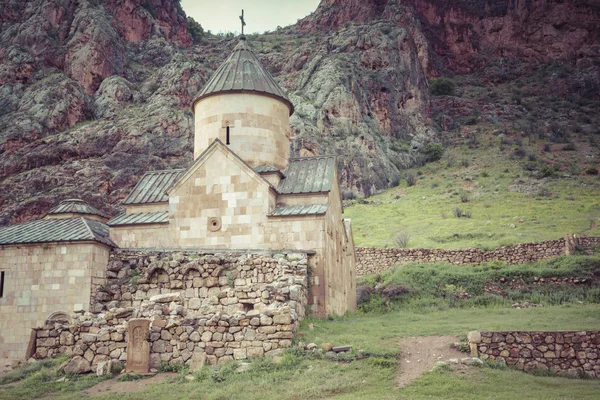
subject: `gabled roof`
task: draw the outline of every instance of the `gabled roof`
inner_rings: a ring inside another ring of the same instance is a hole
[[[314,215],[318,215],[325,214],[329,208],[329,204],[318,204],[314,205],[301,205],[280,207],[275,209],[269,216],[293,216]]]
[[[277,192],[277,189],[265,178],[258,173],[248,164],[227,146],[222,143],[219,139],[214,139],[212,143],[204,150],[187,170],[179,176],[177,180],[168,190],[168,194],[169,194],[187,180],[191,174],[204,163],[209,155],[218,149],[220,149],[237,161],[239,165],[247,169],[251,175],[252,175],[258,180],[266,184],[271,191]]]
[[[96,215],[109,220],[110,216],[91,206],[86,202],[82,200],[78,199],[69,199],[62,201],[55,207],[51,209],[48,213],[49,215],[66,214],[83,214]]]
[[[125,200],[123,204],[127,205],[157,203],[162,202],[168,202],[168,198],[167,191],[185,171],[184,169],[174,169],[172,170],[154,171],[148,172],[144,175],[127,198]]]
[[[112,226],[134,225],[143,224],[153,224],[168,223],[168,212],[156,212],[152,213],[126,214],[122,214],[114,218],[107,222],[107,225]]]
[[[109,239],[109,229],[107,225],[99,221],[89,219],[82,217],[77,218],[37,220],[11,226],[0,228],[0,245],[35,243],[60,242],[73,241],[96,241],[112,247],[118,247]]]
[[[278,191],[282,194],[296,194],[315,193],[330,192],[333,183],[337,166],[337,160],[335,156],[317,156],[315,157],[295,158],[290,160],[287,168],[284,172],[286,178],[281,181],[278,187]]]
[[[245,92],[262,94],[277,98],[286,103],[290,109],[290,116],[294,111],[294,107],[284,91],[279,85],[268,71],[263,68],[260,62],[248,44],[243,36],[239,43],[234,49],[232,53],[229,57],[217,70],[206,84],[200,94],[192,103],[192,110],[197,101],[210,96],[221,93],[238,93]]]

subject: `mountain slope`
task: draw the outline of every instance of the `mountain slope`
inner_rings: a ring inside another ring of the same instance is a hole
[[[14,223],[42,216],[53,205],[66,197],[81,197],[102,210],[113,213],[145,170],[188,166],[192,158],[193,116],[187,106],[216,68],[228,55],[236,41],[210,37],[202,44],[193,44],[186,30],[186,20],[177,0],[35,0],[28,2],[9,0],[0,5],[0,183],[0,224]],[[430,98],[428,78],[449,72],[475,71],[473,77],[483,86],[531,75],[538,64],[569,54],[575,73],[558,79],[566,95],[578,93],[583,84],[595,97],[598,80],[597,8],[582,0],[556,2],[532,0],[512,2],[487,0],[484,10],[471,7],[475,2],[464,0],[449,8],[442,1],[324,0],[313,14],[290,27],[265,35],[251,35],[249,41],[265,65],[274,73],[295,104],[293,152],[300,155],[337,154],[341,156],[341,178],[347,193],[368,195],[397,184],[406,169],[423,160],[422,150],[428,142],[441,140],[450,145],[445,131],[455,131],[480,107],[479,102],[456,97]],[[549,39],[531,44],[536,31],[547,32],[550,23],[558,33],[553,40],[565,51],[545,52],[543,57],[520,57],[530,48],[544,50]],[[561,25],[554,16],[563,14],[575,6],[579,14]],[[520,117],[514,112],[496,113],[500,124]],[[523,36],[519,26],[526,24],[533,34]],[[498,47],[496,31],[508,38]],[[563,32],[573,28],[576,33],[566,38]],[[503,110],[514,110],[513,105],[497,105]]]

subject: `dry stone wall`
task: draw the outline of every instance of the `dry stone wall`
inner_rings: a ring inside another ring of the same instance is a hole
[[[127,359],[128,321],[133,318],[144,318],[150,320],[150,368],[157,368],[162,364],[185,364],[195,367],[208,363],[213,365],[246,358],[278,355],[282,350],[291,346],[298,322],[305,316],[309,280],[306,254],[297,253],[281,254],[272,253],[250,254],[241,253],[203,254],[182,252],[166,253],[114,251],[111,255],[108,268],[108,284],[97,292],[92,312],[73,314],[71,323],[50,321],[36,331],[35,358],[51,357],[64,353],[77,357],[77,365],[84,373],[110,361],[124,363]]]
[[[364,248],[356,248],[357,264],[357,276],[380,273],[397,265],[413,262],[431,263],[444,262],[455,264],[475,264],[492,261],[501,261],[511,264],[523,264],[565,255],[573,254],[576,248],[592,248],[600,245],[600,237],[575,237],[570,235],[563,239],[534,243],[528,243],[505,247],[489,251],[477,249],[460,249],[456,250],[430,249]]]
[[[495,360],[525,371],[538,370],[548,370],[552,372],[573,375],[585,374],[591,377],[600,378],[600,331],[569,331],[547,332],[479,332],[475,331],[469,333],[468,337],[473,355],[485,359]]]

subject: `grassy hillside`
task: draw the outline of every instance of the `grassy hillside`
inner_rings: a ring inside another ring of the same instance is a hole
[[[490,249],[519,243],[558,239],[569,233],[583,233],[589,236],[600,235],[600,180],[591,168],[578,162],[586,153],[562,150],[565,146],[546,142],[510,139],[503,134],[490,134],[481,135],[476,144],[466,142],[455,147],[448,148],[441,160],[408,171],[399,186],[367,199],[352,200],[345,208],[345,217],[352,219],[356,245],[363,247],[397,247],[394,236],[401,233],[410,237],[408,248],[477,248]]]

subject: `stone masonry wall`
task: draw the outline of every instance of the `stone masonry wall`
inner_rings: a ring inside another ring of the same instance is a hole
[[[522,370],[528,371],[536,369],[541,370],[547,370],[557,373],[566,373],[572,375],[585,374],[591,377],[600,378],[600,331],[569,331],[547,332],[476,332],[470,332],[468,336],[472,354],[481,358],[499,361]]]
[[[305,315],[307,302],[308,284],[307,255],[298,253],[280,254],[267,252],[258,254],[236,253],[223,253],[199,254],[191,252],[160,253],[115,251],[111,255],[108,267],[108,284],[97,293],[91,312],[74,314],[71,323],[50,321],[37,330],[35,358],[51,357],[64,353],[77,357],[84,370],[95,369],[98,364],[111,360],[126,362],[127,324],[131,318],[146,318],[151,321],[150,342],[150,368],[157,368],[162,364],[186,364],[196,367],[204,363],[221,364],[234,359],[241,360],[252,357],[273,356],[290,347],[298,323]]]
[[[27,351],[31,330],[43,324],[48,317],[60,313],[67,314],[76,311],[90,311],[90,297],[96,293],[97,288],[104,284],[105,269],[109,258],[110,247],[96,243],[73,242],[71,243],[58,243],[0,246],[0,271],[5,273],[3,296],[0,299],[0,359],[21,360],[27,357]]]
[[[357,262],[357,276],[380,273],[397,265],[413,262],[433,263],[438,262],[446,262],[454,264],[475,264],[492,261],[503,261],[510,264],[523,264],[564,255],[572,254],[575,248],[592,248],[600,245],[600,237],[574,237],[570,235],[563,239],[534,243],[528,243],[505,247],[489,251],[477,249],[466,249],[450,250],[438,249],[356,248]]]

